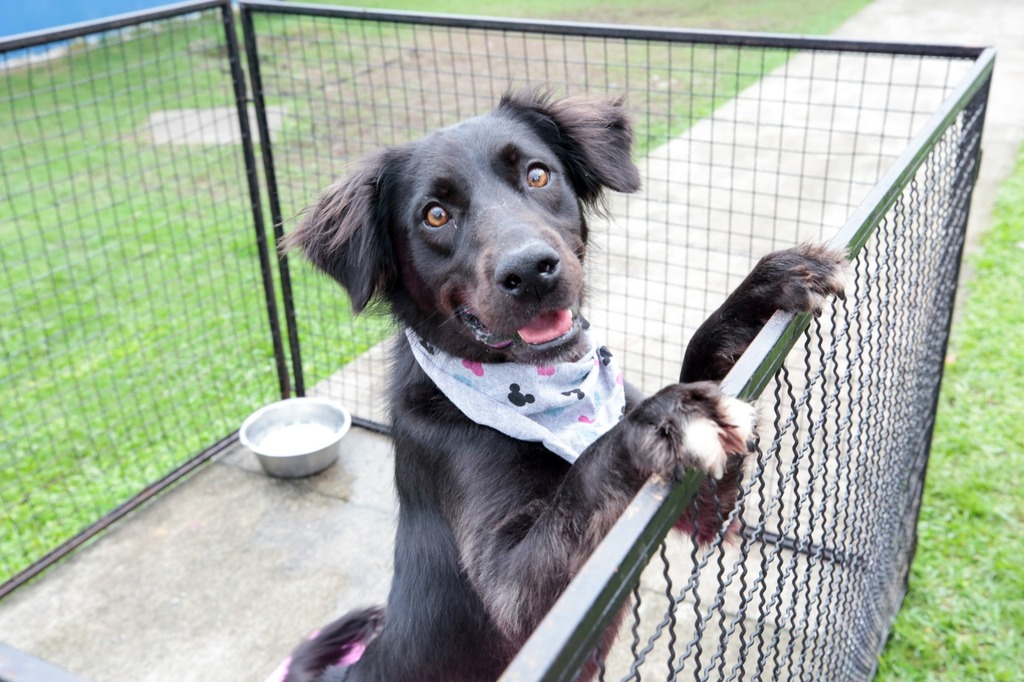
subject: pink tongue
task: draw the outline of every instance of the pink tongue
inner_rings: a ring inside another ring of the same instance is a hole
[[[527,344],[541,344],[558,338],[569,332],[572,327],[572,315],[569,309],[545,312],[537,316],[526,325],[518,330],[518,334]]]

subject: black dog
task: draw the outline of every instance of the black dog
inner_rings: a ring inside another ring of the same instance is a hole
[[[716,385],[775,309],[814,311],[828,294],[841,292],[843,255],[817,246],[769,254],[697,334],[684,360],[680,381],[645,400],[612,376],[590,408],[615,414],[588,437],[575,464],[557,440],[527,437],[470,419],[475,399],[455,394],[427,370],[437,357],[454,359],[477,377],[498,373],[511,407],[484,402],[511,415],[542,403],[529,381],[548,378],[564,366],[613,367],[608,350],[592,346],[581,316],[588,211],[599,207],[604,189],[631,193],[640,187],[639,173],[631,161],[632,131],[621,101],[570,99],[558,101],[532,91],[504,97],[493,112],[371,156],[356,172],[329,188],[286,241],[346,288],[357,312],[377,300],[411,333],[396,344],[390,396],[399,512],[392,585],[386,609],[350,613],[295,651],[285,680],[458,682],[496,679],[650,474],[674,478],[696,466],[717,480],[718,510],[707,494],[698,497],[696,513],[680,522],[704,542],[714,537],[735,496],[753,430],[753,408],[722,395]],[[557,394],[584,405],[584,387]],[[579,415],[584,429],[597,417]],[[554,407],[544,415],[561,414],[567,408]]]

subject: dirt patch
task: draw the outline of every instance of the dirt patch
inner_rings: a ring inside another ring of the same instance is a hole
[[[155,145],[238,145],[241,141],[241,127],[239,123],[238,112],[235,107],[214,107],[203,109],[186,109],[162,110],[151,113],[143,129],[143,138]],[[266,108],[268,125],[271,132],[280,131],[284,119],[285,109],[280,106],[270,106]],[[254,110],[250,108],[249,115],[250,130],[254,141],[259,141],[259,132]]]

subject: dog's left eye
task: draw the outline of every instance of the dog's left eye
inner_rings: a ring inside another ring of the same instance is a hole
[[[430,226],[436,228],[441,227],[451,220],[449,212],[436,202],[428,206],[424,213],[424,221]]]
[[[548,184],[550,176],[548,171],[543,166],[537,165],[532,165],[527,172],[527,181],[529,186],[535,188],[540,188],[545,186]]]

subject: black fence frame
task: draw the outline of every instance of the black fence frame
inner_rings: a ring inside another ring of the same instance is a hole
[[[261,186],[249,120],[246,76],[243,67],[234,13],[230,0],[189,0],[157,8],[129,13],[105,19],[83,22],[52,29],[36,31],[0,39],[0,54],[30,49],[57,42],[89,37],[210,10],[220,11],[239,127],[241,133],[240,152],[244,162],[248,195],[261,271],[269,334],[273,346],[281,397],[288,397],[292,391],[281,334],[270,246],[267,242]],[[217,455],[237,443],[238,435],[236,431],[226,435],[145,488],[0,585],[0,599],[27,583],[127,515],[190,474]]]
[[[257,33],[252,20],[256,14],[276,14],[410,24],[465,29],[479,29],[568,36],[665,41],[671,43],[819,50],[842,52],[981,59],[984,52],[994,61],[994,52],[975,47],[903,43],[891,43],[751,32],[666,29],[554,21],[498,19],[474,16],[401,11],[373,10],[273,0],[241,0],[239,4],[241,24],[256,113],[267,194],[268,209],[275,240],[282,239],[287,217],[282,212],[259,58]],[[304,396],[306,389],[302,363],[302,353],[293,300],[288,256],[281,254],[278,260],[295,396]],[[354,423],[369,429],[387,433],[387,425],[354,415]],[[916,167],[913,163],[902,164],[905,168],[901,179],[904,185]],[[893,179],[887,199],[895,200],[899,180]],[[928,146],[926,141],[918,150],[918,166]],[[764,375],[761,389],[773,372]],[[883,211],[875,211],[881,216],[891,205],[891,200]],[[744,397],[755,397],[758,392],[750,392]],[[933,132],[936,136],[941,128],[935,127]],[[848,227],[858,216],[852,216]],[[867,238],[862,234],[860,244]]]
[[[0,39],[0,53],[139,25],[151,21],[219,7],[221,12],[241,134],[240,150],[243,157],[281,397],[305,394],[300,339],[296,322],[287,257],[277,256],[276,274],[264,216],[264,190],[274,241],[284,235],[282,215],[253,18],[258,13],[281,13],[529,33],[655,40],[671,42],[946,57],[975,60],[970,72],[864,200],[831,242],[856,256],[908,184],[945,128],[965,109],[985,102],[994,64],[994,50],[981,48],[869,42],[734,32],[691,31],[577,24],[565,22],[518,21],[405,12],[371,11],[260,0],[241,0],[240,22],[253,98],[248,97],[234,15],[230,0],[197,0],[109,19]],[[699,474],[692,474],[678,486],[652,477],[551,611],[502,679],[572,680],[591,654],[603,632],[624,604],[634,583],[702,482]],[[810,316],[776,313],[722,384],[726,393],[750,400],[760,395],[809,325]],[[1,599],[237,441],[233,432],[163,477],[0,586]],[[254,104],[259,135],[263,178],[262,184],[247,108]],[[386,425],[356,416],[356,424],[386,433]],[[287,337],[287,351],[278,319],[283,311]],[[974,176],[956,180],[973,187]],[[921,505],[919,489],[915,510]],[[946,320],[947,339],[951,319]]]
[[[540,21],[520,21],[467,16],[355,9],[267,0],[241,0],[240,7],[254,97],[258,111],[265,106],[256,32],[252,21],[255,14],[282,14],[408,24],[529,33],[768,48],[943,57],[975,60],[972,69],[840,229],[830,244],[847,250],[852,261],[911,180],[946,127],[968,106],[986,102],[995,56],[993,49],[959,46],[873,42],[786,35],[771,35],[737,32],[694,31]],[[697,492],[703,477],[694,472],[678,485],[651,477],[503,675],[502,680],[574,680],[593,655],[604,633],[620,613],[640,575]],[[750,401],[758,398],[810,324],[811,316],[777,312],[722,383],[725,393]],[[272,222],[277,237],[282,237],[284,218],[280,209],[270,133],[265,115],[259,119]],[[287,314],[296,388],[301,396],[304,385],[294,310],[288,307]],[[923,470],[914,505],[915,518],[919,510],[924,477]],[[792,539],[780,536],[770,541],[796,549]],[[365,419],[362,425],[386,431],[386,426]],[[978,164],[967,165],[976,174],[965,182],[974,187]],[[283,257],[282,281],[287,280],[287,257]],[[934,417],[939,393],[936,386],[932,408]],[[944,326],[948,337],[953,308]],[[967,212],[962,214],[962,229],[966,231]]]
[[[692,501],[703,476],[692,472],[687,480],[674,485],[655,476],[649,480],[527,642],[500,680],[508,682],[544,681],[573,681],[628,598],[643,569],[656,554],[667,534]],[[966,52],[977,61],[968,76],[914,140],[831,241],[830,246],[846,249],[853,261],[913,176],[944,129],[968,106],[986,102],[995,60],[995,50],[978,48]],[[773,316],[722,382],[723,393],[743,399],[756,401],[810,324],[811,315],[778,312]],[[914,514],[919,515],[925,472],[922,470]],[[952,323],[952,305],[945,326],[947,334],[943,347],[943,357]],[[980,163],[973,165],[974,177],[963,179],[973,189]],[[942,368],[931,415],[937,411]],[[933,54],[942,54],[940,47],[925,47]],[[965,54],[953,47],[948,54]],[[963,240],[956,261],[961,263]],[[962,215],[964,234],[968,215]],[[904,594],[910,570],[904,577]],[[929,450],[932,433],[928,433]]]

